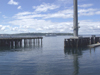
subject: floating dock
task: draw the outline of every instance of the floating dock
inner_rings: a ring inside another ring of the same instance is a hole
[[[28,43],[29,44],[31,45],[33,42],[33,44],[38,43],[38,45],[41,44],[42,46],[42,41],[43,37],[1,37],[0,40],[0,47],[5,46],[13,47],[14,46],[22,46],[23,43],[25,47]],[[22,41],[23,41],[23,42],[22,43]]]
[[[94,37],[83,37],[73,38],[65,39],[64,42],[64,47],[71,48],[73,48],[78,47],[76,48],[81,47],[92,47],[99,46],[100,45],[99,41],[100,43],[100,37],[96,37],[92,36]]]

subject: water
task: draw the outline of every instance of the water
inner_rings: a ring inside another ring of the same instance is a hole
[[[36,45],[34,46],[30,46],[19,48],[0,48],[0,75],[100,75],[100,47],[93,48],[91,49],[87,48],[73,49],[64,49],[64,38],[68,38],[68,36],[58,36],[56,37],[44,37],[43,40],[43,45],[41,46]]]

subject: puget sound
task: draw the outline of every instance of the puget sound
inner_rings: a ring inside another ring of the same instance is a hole
[[[70,36],[57,36],[47,37],[43,36],[43,40],[42,45],[37,44],[37,43],[30,45],[25,45],[27,46],[22,45],[22,47],[12,47],[14,48],[6,47],[0,47],[0,75],[100,75],[100,46],[93,48],[85,48],[87,47],[81,48],[64,48],[64,39],[67,38],[72,37]]]

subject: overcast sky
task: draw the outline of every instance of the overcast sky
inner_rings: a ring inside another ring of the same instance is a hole
[[[73,0],[0,0],[0,34],[3,33],[18,33],[35,32],[51,32],[72,33],[73,31],[72,26],[73,28]],[[79,30],[79,34],[86,34],[84,33],[91,34],[99,34],[100,32],[100,0],[78,0],[78,20],[80,28]]]

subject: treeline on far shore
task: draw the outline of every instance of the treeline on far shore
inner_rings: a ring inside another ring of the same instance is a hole
[[[27,35],[33,35],[40,36],[53,35],[63,36],[64,35],[73,35],[73,33],[20,33],[18,34],[12,34],[15,35],[24,35],[22,36]]]
[[[13,36],[32,36],[30,35],[35,36],[40,36],[53,35],[60,36],[69,35],[73,35],[73,33],[18,33],[16,34],[0,34],[2,37],[2,35],[5,36],[10,36],[8,35]]]

